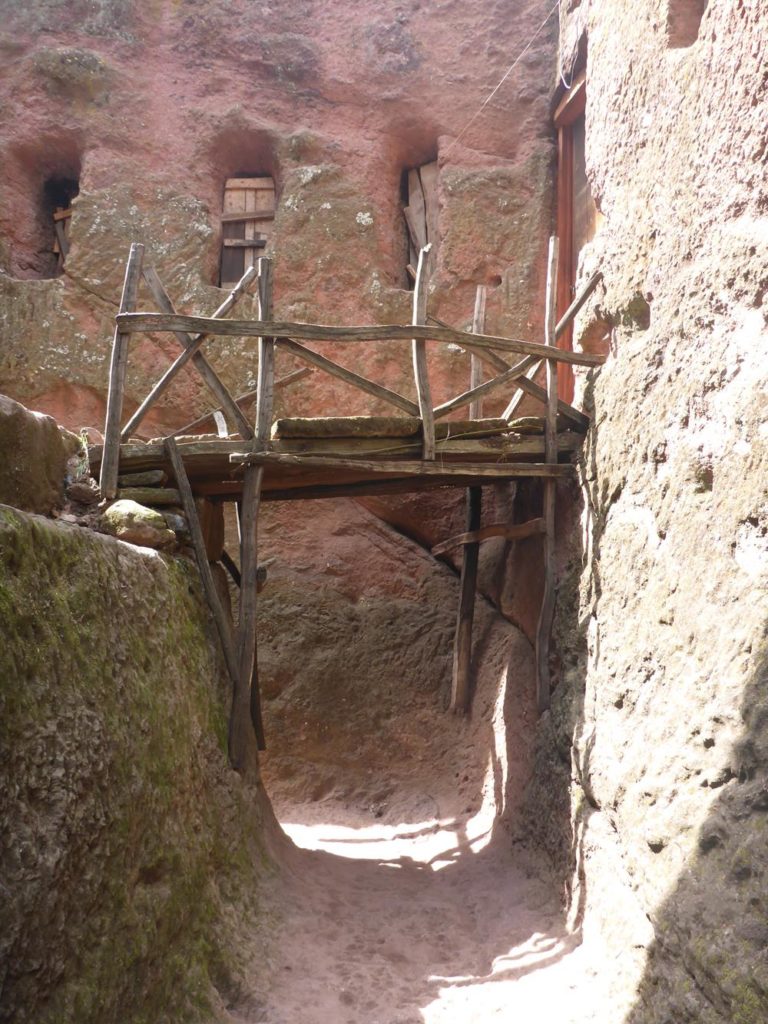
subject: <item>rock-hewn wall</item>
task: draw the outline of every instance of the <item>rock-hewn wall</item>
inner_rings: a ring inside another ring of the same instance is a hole
[[[237,1009],[245,954],[253,954],[261,915],[260,883],[274,871],[266,852],[270,820],[258,790],[248,789],[226,765],[226,683],[192,564],[0,505],[0,612],[3,622],[0,675],[0,1020],[19,1022],[146,1022],[229,1019],[224,1008]]]
[[[4,310],[0,340],[0,389],[73,427],[102,425],[109,347],[129,242],[143,240],[174,301],[184,312],[211,312],[224,297],[216,283],[224,179],[241,172],[274,174],[279,194],[274,238],[276,310],[280,317],[330,322],[405,321],[411,316],[400,189],[403,169],[439,160],[440,250],[429,311],[457,325],[470,323],[476,284],[489,284],[488,327],[539,340],[542,281],[541,266],[550,220],[552,147],[548,116],[557,23],[553,17],[495,100],[456,146],[453,141],[552,8],[543,0],[467,5],[456,0],[410,6],[396,1],[352,3],[313,0],[274,5],[203,0],[192,3],[55,2],[4,5],[3,72],[0,88],[0,163],[5,181],[0,200],[0,299]],[[79,180],[65,274],[50,280],[50,219],[42,209],[44,182],[53,177]],[[364,396],[316,373],[285,392],[283,405],[306,414],[377,411]],[[188,421],[209,403],[195,375],[183,376],[146,424],[149,435]],[[133,346],[127,404],[138,401],[176,350],[174,341],[138,339]],[[255,384],[253,345],[226,338],[214,344],[210,355],[226,382],[239,393]],[[337,355],[412,393],[409,352],[406,345],[387,354],[345,350]],[[467,354],[444,348],[433,360],[436,398],[467,384]],[[278,372],[292,368],[291,359],[281,357]]]
[[[558,611],[560,682],[541,740],[536,807],[529,824],[562,862],[569,850],[577,863],[573,909],[588,936],[602,942],[617,984],[616,1021],[649,1022],[759,1022],[768,1016],[766,877],[768,710],[768,554],[767,347],[768,211],[768,12],[762,0],[709,1],[692,45],[671,47],[666,27],[676,0],[639,4],[626,0],[584,0],[563,24],[565,68],[582,31],[588,39],[586,132],[588,174],[605,220],[594,242],[582,253],[582,273],[602,267],[606,288],[581,316],[577,334],[586,339],[596,318],[612,321],[612,357],[593,385],[595,420],[581,468],[584,500],[580,526],[571,533],[572,559],[561,581]]]

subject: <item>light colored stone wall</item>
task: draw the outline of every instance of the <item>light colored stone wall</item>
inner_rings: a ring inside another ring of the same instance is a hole
[[[767,366],[768,208],[768,10],[762,0],[709,0],[696,42],[684,49],[667,45],[667,1],[585,0],[563,20],[563,60],[567,68],[581,30],[588,37],[587,160],[592,189],[606,220],[582,258],[582,275],[601,267],[605,286],[580,317],[576,337],[586,337],[597,318],[612,323],[611,358],[586,388],[596,412],[581,468],[583,508],[560,584],[557,633],[561,670],[551,714],[543,724],[532,829],[558,860],[577,862],[572,909],[586,936],[604,944],[605,965],[616,977],[615,1018],[638,1024],[677,1022],[758,1022],[768,1017],[766,859],[768,542]]]

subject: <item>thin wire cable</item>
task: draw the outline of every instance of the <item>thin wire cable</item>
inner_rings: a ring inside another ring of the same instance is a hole
[[[556,0],[554,5],[529,41],[478,110],[448,147],[445,152],[445,157],[455,147],[490,103],[509,77],[522,58],[526,54],[551,18],[555,11],[559,9],[561,0]]]

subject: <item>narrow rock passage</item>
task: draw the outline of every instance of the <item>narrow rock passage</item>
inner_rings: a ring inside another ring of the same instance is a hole
[[[299,846],[287,854],[285,871],[275,894],[282,921],[272,946],[270,988],[263,1013],[243,1020],[289,1024],[437,1024],[490,1021],[557,1021],[563,1024],[600,1020],[597,1009],[601,1002],[599,980],[579,937],[568,934],[552,880],[535,874],[525,854],[513,855],[504,829],[491,841],[476,822],[444,819],[394,826],[353,819],[348,811],[337,815],[337,823],[323,822],[317,808],[296,809],[283,828]],[[338,809],[325,807],[326,818]]]

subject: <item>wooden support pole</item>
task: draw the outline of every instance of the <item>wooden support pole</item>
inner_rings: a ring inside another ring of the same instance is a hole
[[[480,284],[476,289],[476,294],[472,328],[473,334],[483,334],[485,329],[486,287]],[[482,363],[476,352],[470,352],[470,391],[482,385]],[[477,397],[471,401],[469,414],[471,419],[478,419],[482,417],[482,397]]]
[[[237,663],[233,644],[229,619],[217,592],[207,555],[204,538],[198,517],[197,509],[185,468],[175,441],[168,437],[165,441],[166,451],[173,470],[185,515],[187,520],[206,599],[212,612],[219,635],[227,669],[235,686],[237,678]]]
[[[555,517],[556,483],[554,479],[546,479],[543,484],[543,516],[545,524],[544,545],[544,594],[536,633],[537,703],[540,714],[550,707],[551,685],[549,661],[550,642],[555,606]],[[552,360],[547,360],[547,392],[548,398],[546,416],[545,442],[546,462],[554,465],[557,461],[557,416],[558,412],[557,363]],[[547,283],[547,302],[545,332],[547,345],[555,345],[556,287],[558,256],[558,240],[554,236],[550,241]]]
[[[240,511],[240,555],[241,573],[240,610],[237,639],[238,651],[238,681],[234,691],[230,723],[230,748],[234,764],[238,764],[250,742],[248,731],[252,726],[259,751],[266,748],[259,688],[257,654],[258,536],[258,517],[264,466],[256,464],[246,467]],[[254,452],[264,451],[270,437],[274,394],[274,338],[259,338],[259,363],[257,379],[257,398],[256,427],[253,448]],[[269,319],[272,313],[272,261],[261,257],[257,262],[259,313],[260,320]]]
[[[240,435],[245,439],[251,439],[254,433],[250,425],[228,390],[211,366],[201,351],[192,356],[192,363],[211,392],[220,404],[221,411],[227,414]],[[163,312],[175,315],[175,309],[154,267],[144,267],[143,276],[158,307]],[[194,343],[187,332],[176,332],[175,336],[185,350]],[[130,435],[127,427],[122,436],[127,439]]]
[[[157,401],[180,371],[195,355],[205,340],[212,335],[209,330],[189,339],[190,343],[168,368],[130,419],[123,432],[127,438],[137,427],[149,410]],[[245,292],[257,273],[256,269],[253,267],[248,269],[232,291],[207,322],[215,322],[226,315]],[[176,314],[161,313],[154,315],[178,321],[186,319]],[[173,333],[186,332],[186,327],[171,328]]]
[[[434,421],[426,351],[426,340],[414,338],[412,342],[412,354],[415,384],[423,434],[423,457],[427,462],[435,459],[435,440]],[[426,324],[427,315],[428,259],[431,246],[427,244],[420,251],[414,290],[412,323],[417,326]]]
[[[240,571],[235,562],[225,548],[221,554],[221,561],[231,578],[234,584],[239,588],[241,585],[241,576]]]
[[[419,416],[419,410],[417,405],[404,397],[354,372],[290,339],[278,339],[279,346],[297,357],[373,396],[398,408],[412,416]]]
[[[110,367],[103,452],[100,474],[100,491],[103,500],[113,501],[117,491],[120,439],[120,425],[123,405],[128,353],[129,335],[116,328],[114,336]],[[132,243],[126,269],[119,313],[129,312],[134,309],[138,292],[144,248],[142,243]]]
[[[455,713],[464,714],[469,710],[471,691],[471,675],[472,633],[479,553],[479,542],[464,544],[460,588],[460,599],[455,632],[451,700],[450,707]],[[480,529],[482,491],[481,487],[469,487],[467,491],[467,532],[474,532]]]

